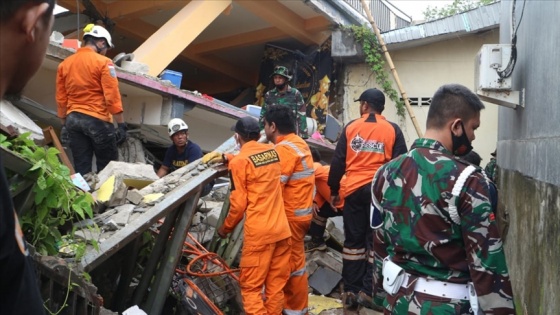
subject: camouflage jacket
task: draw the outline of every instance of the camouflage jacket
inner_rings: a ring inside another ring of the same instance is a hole
[[[501,314],[514,314],[512,290],[502,244],[490,202],[489,184],[479,168],[468,177],[456,202],[460,224],[454,223],[449,213],[448,201],[452,196],[451,191],[458,177],[468,164],[456,158],[437,141],[429,139],[417,139],[409,152],[382,166],[375,175],[372,189],[373,205],[382,211],[383,224],[376,232],[374,251],[376,259],[374,291],[377,297],[383,296],[382,280],[380,259],[389,255],[393,261],[412,275],[412,280],[420,276],[441,281],[464,284],[473,281],[478,297],[479,307],[484,313]],[[469,314],[469,300],[454,300],[414,293],[413,289],[402,288],[396,295],[387,295],[383,305],[394,314]]]
[[[286,92],[280,92],[275,88],[266,92],[264,99],[264,103],[261,109],[260,120],[259,120],[261,131],[264,127],[264,120],[263,118],[266,113],[268,106],[275,105],[283,105],[291,108],[297,116],[297,122],[299,127],[298,134],[303,138],[308,138],[307,130],[306,109],[303,97],[300,91],[288,85]]]
[[[496,160],[495,158],[491,158],[491,159],[485,167],[484,172],[485,170],[485,172],[489,178],[491,180],[495,183],[496,183],[497,173],[497,165]]]

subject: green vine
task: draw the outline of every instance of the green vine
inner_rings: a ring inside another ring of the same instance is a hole
[[[342,29],[351,32],[356,42],[361,44],[365,57],[365,61],[370,67],[375,76],[375,79],[378,85],[382,88],[384,92],[395,104],[397,111],[397,115],[404,119],[405,117],[405,107],[404,102],[400,99],[399,95],[392,85],[392,81],[389,78],[388,74],[385,70],[385,63],[381,48],[376,36],[369,27],[353,25],[351,26],[346,26]]]
[[[58,160],[59,151],[55,148],[51,147],[47,149],[36,145],[29,137],[30,133],[25,133],[15,138],[9,139],[4,135],[0,133],[0,145],[20,156],[32,165],[26,176],[36,182],[33,187],[34,199],[34,207],[22,214],[20,223],[28,241],[33,245],[38,252],[44,255],[58,255],[59,245],[65,242],[60,232],[67,222],[71,222],[93,218],[92,206],[94,201],[91,195],[76,188],[72,182],[69,169]],[[85,244],[73,240],[75,247],[76,261],[84,254]],[[95,241],[93,246],[97,247]]]

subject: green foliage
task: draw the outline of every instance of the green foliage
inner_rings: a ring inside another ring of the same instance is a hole
[[[34,195],[34,209],[25,212],[21,218],[20,223],[28,241],[35,247],[38,252],[44,255],[56,255],[58,251],[58,245],[62,243],[62,236],[59,228],[68,222],[93,218],[92,206],[94,201],[92,196],[76,188],[72,182],[69,169],[58,160],[59,151],[55,148],[51,147],[47,149],[36,145],[29,137],[30,133],[26,133],[10,140],[5,136],[0,134],[0,146],[5,147],[26,160],[33,165],[28,172],[27,176],[34,179],[36,183],[33,188]],[[76,255],[76,261],[84,254],[85,250],[77,250]],[[85,249],[85,243],[77,247]]]
[[[454,0],[451,4],[444,6],[441,8],[428,6],[423,12],[425,20],[429,21],[451,16],[480,7],[486,5],[499,1],[500,0]]]
[[[375,76],[376,81],[386,95],[394,102],[397,109],[397,115],[405,119],[405,107],[404,102],[400,99],[399,95],[392,85],[392,81],[389,78],[388,74],[385,70],[385,63],[384,58],[382,55],[381,47],[376,36],[369,27],[353,25],[343,29],[351,31],[354,37],[355,41],[361,44],[365,56],[365,61],[370,67]]]

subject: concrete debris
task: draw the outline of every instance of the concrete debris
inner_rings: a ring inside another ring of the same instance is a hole
[[[343,223],[342,216],[338,216],[340,217],[334,217],[327,220],[326,232],[328,233],[330,241],[335,242],[339,248],[342,248],[344,244],[344,240]]]
[[[309,286],[316,290],[323,295],[329,294],[339,283],[342,279],[341,274],[334,271],[328,268],[323,267],[319,267],[309,278]]]
[[[222,210],[221,207],[218,207],[214,208],[206,214],[206,218],[202,222],[210,226],[216,227],[217,224]]]
[[[165,195],[162,193],[155,193],[144,196],[142,202],[147,205],[152,205],[156,204],[159,199]]]
[[[138,62],[133,61],[129,61],[123,60],[121,63],[121,68],[132,73],[147,74],[149,73],[149,66],[146,64]]]
[[[146,164],[145,151],[144,147],[141,140],[133,136],[130,136],[130,132],[127,138],[125,144],[120,145],[118,148],[119,157],[119,161],[123,161],[129,163],[137,163]]]
[[[143,196],[137,189],[132,189],[127,191],[127,200],[136,205],[140,204],[142,202]]]
[[[40,142],[44,140],[43,130],[32,120],[20,110],[13,105],[10,101],[4,100],[0,100],[0,129],[12,136],[17,136],[30,131],[30,139]]]
[[[207,213],[216,208],[219,208],[221,212],[222,205],[223,207],[223,202],[211,201],[204,201],[202,205],[199,209],[200,212],[203,213]]]
[[[118,212],[112,216],[111,217],[111,221],[112,220],[116,223],[121,226],[125,226],[129,221],[129,219],[135,206],[134,205],[126,204],[128,205],[123,205],[116,208],[114,209]]]
[[[314,261],[320,266],[328,268],[340,274],[342,273],[342,254],[339,252],[328,248],[327,251],[315,251],[308,254],[307,260]]]
[[[143,188],[155,181],[159,179],[152,166],[147,164],[134,163],[129,163],[117,161],[111,161],[98,175],[99,183],[103,184],[110,176],[115,176],[118,174],[122,175],[123,180],[126,180],[127,185],[139,189]],[[94,189],[99,189],[101,185],[99,185]]]
[[[104,229],[108,231],[114,231],[118,230],[119,226],[118,225],[113,219],[109,219],[108,222],[107,220],[103,226]]]
[[[93,195],[98,201],[104,204],[109,207],[113,207],[123,205],[126,201],[126,199],[128,188],[123,181],[124,174],[118,173],[115,175],[113,175],[103,182],[100,187]]]
[[[82,230],[77,230],[74,234],[74,236],[78,239],[79,239],[83,240],[87,242],[91,242],[92,240],[97,241],[101,239],[101,236],[102,232],[98,229],[80,229]]]

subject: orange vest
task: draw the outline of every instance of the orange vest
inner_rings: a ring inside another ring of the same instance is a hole
[[[281,180],[283,184],[283,192],[285,208],[288,220],[293,221],[306,221],[311,220],[314,189],[314,175],[313,162],[310,150],[306,142],[301,138],[293,133],[286,135],[278,136],[275,148],[280,157],[280,163],[282,166],[282,175]]]
[[[376,172],[379,167],[392,159],[394,153],[402,154],[406,152],[406,145],[400,129],[397,125],[389,122],[382,115],[366,113],[359,118],[347,124],[335,150],[335,153],[331,167],[329,178],[329,185],[333,193],[338,192],[339,187],[344,187],[346,195],[349,195],[361,187],[371,182]],[[403,152],[393,152],[396,142],[398,145],[397,149]]]
[[[281,170],[279,155],[271,145],[249,141],[243,145],[238,155],[232,157],[228,164],[231,181],[230,208],[229,213],[224,222],[224,228],[227,233],[231,232],[234,228],[245,216],[244,229],[244,245],[258,245],[274,243],[292,236],[284,208],[284,203],[282,195],[282,187],[280,182]]]
[[[79,49],[75,54],[68,57],[58,66],[56,85],[56,99],[58,106],[58,117],[64,118],[71,112],[79,112],[99,119],[108,122],[113,122],[112,114],[120,114],[123,110],[115,67],[110,59],[97,53],[87,46]]]

